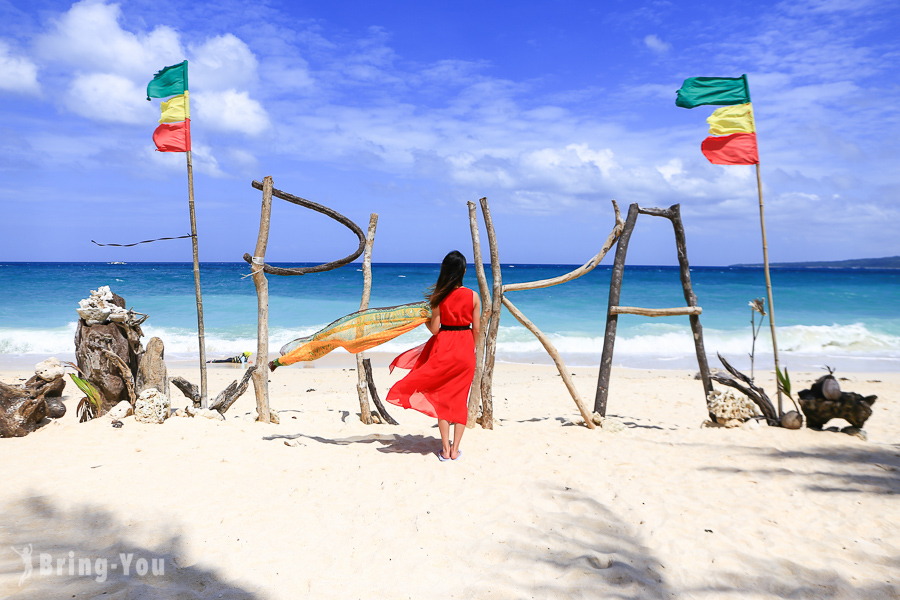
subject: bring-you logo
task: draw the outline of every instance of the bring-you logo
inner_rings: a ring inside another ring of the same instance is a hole
[[[20,557],[23,563],[23,569],[19,581],[19,587],[33,577],[85,577],[92,578],[99,583],[104,583],[111,574],[118,573],[126,577],[137,577],[160,576],[165,575],[165,558],[157,556],[137,556],[133,553],[119,553],[115,558],[80,555],[73,551],[61,554],[37,552],[30,543],[20,548],[11,547]]]

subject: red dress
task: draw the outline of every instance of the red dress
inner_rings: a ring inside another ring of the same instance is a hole
[[[394,360],[390,367],[412,368],[411,372],[392,387],[386,397],[387,402],[406,408],[411,408],[430,416],[456,423],[466,424],[468,396],[475,369],[475,345],[471,329],[450,330],[442,329],[425,344],[403,353]],[[461,286],[449,294],[439,305],[441,325],[457,327],[471,325],[474,307],[474,292]]]

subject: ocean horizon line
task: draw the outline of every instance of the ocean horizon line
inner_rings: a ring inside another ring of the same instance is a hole
[[[0,266],[9,265],[21,266],[30,265],[185,265],[193,266],[193,261],[24,261],[0,260]],[[838,270],[857,271],[861,270],[872,271],[897,271],[893,268],[879,267],[822,266],[798,266],[804,263],[771,263],[770,267],[783,271],[788,270]],[[555,267],[578,268],[585,263],[520,263],[503,261],[500,267],[535,267],[540,268]],[[756,271],[765,268],[760,264],[700,265],[691,264],[690,269],[726,269]],[[408,262],[372,261],[372,266],[418,266],[439,267],[441,262]],[[326,261],[267,261],[267,264],[282,266],[292,265],[303,266],[313,266],[330,262]],[[627,268],[665,269],[680,269],[679,264],[634,264],[626,263]],[[247,261],[200,261],[198,265],[248,265]],[[613,263],[596,265],[595,269],[612,268]],[[363,261],[353,261],[345,265],[361,266]],[[491,262],[484,262],[484,266],[489,269]],[[467,262],[467,265],[474,265],[474,262]]]

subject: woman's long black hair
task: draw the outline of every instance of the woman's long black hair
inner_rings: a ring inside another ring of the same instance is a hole
[[[453,290],[462,285],[463,279],[466,269],[466,258],[458,251],[454,250],[447,254],[442,262],[440,273],[436,283],[426,291],[425,297],[430,303],[432,309],[436,308]]]

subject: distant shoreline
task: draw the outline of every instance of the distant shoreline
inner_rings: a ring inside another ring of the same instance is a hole
[[[770,268],[823,268],[846,269],[900,269],[900,256],[865,259],[855,259],[839,261],[822,261],[770,263]],[[754,264],[740,264],[728,265],[731,267],[745,267],[760,268],[764,265],[760,263]]]

